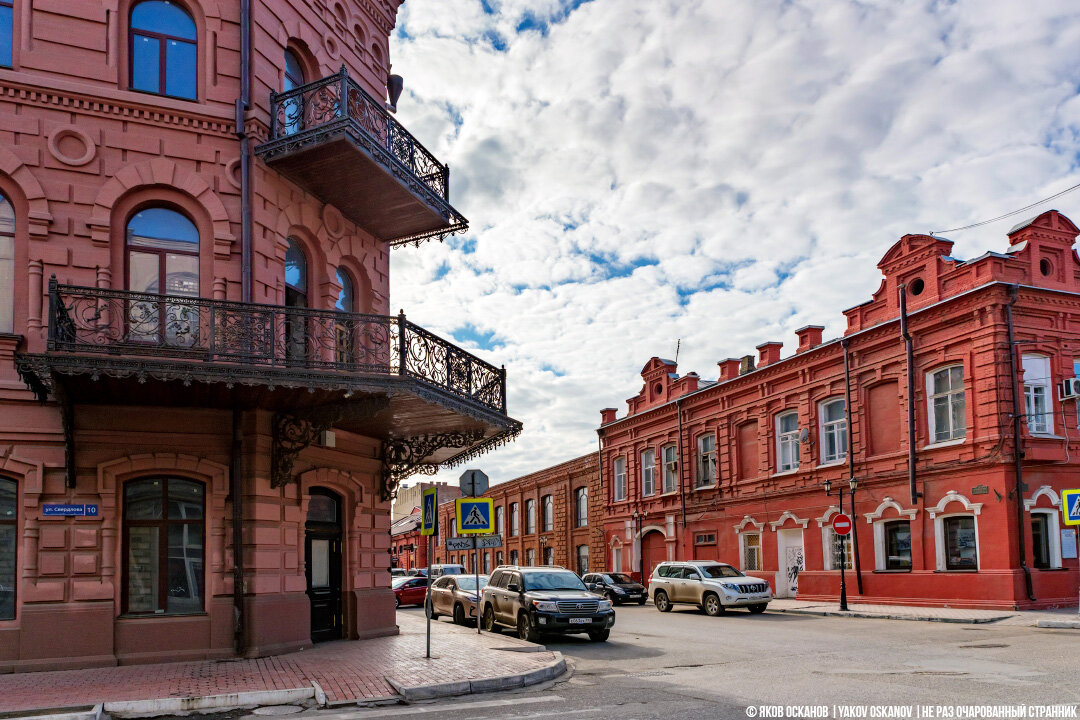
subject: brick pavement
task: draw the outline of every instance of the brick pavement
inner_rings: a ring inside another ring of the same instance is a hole
[[[309,650],[267,658],[125,666],[79,670],[7,674],[0,676],[0,712],[87,705],[101,702],[209,696],[245,692],[310,688],[312,681],[318,682],[331,702],[377,698],[396,694],[386,679],[387,675],[405,686],[480,679],[523,673],[541,668],[557,658],[552,652],[509,652],[527,645],[509,636],[481,634],[443,622],[433,623],[431,660],[424,659],[425,629],[422,614],[398,613],[401,635],[358,641],[341,641],[322,644]]]
[[[1077,607],[1073,607],[1048,610],[1028,611],[970,609],[856,603],[848,601],[849,613],[856,616],[877,618],[967,623],[991,623],[1014,626],[1035,626],[1039,619],[1077,618]],[[775,599],[769,603],[769,610],[805,614],[842,614],[837,603],[783,599]]]

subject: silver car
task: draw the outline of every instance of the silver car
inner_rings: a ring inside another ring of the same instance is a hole
[[[455,624],[464,625],[468,621],[475,621],[477,616],[476,608],[477,600],[477,578],[473,575],[456,574],[443,576],[434,581],[430,589],[426,610],[430,618],[436,619],[442,615],[451,616]],[[481,592],[488,582],[488,576],[482,574],[478,579]]]
[[[692,561],[688,562],[663,562],[656,567],[650,580],[649,595],[657,609],[662,612],[669,612],[675,603],[695,604],[711,616],[721,615],[727,607],[745,607],[752,613],[763,613],[772,597],[771,587],[765,580],[747,576],[730,565],[711,561]]]

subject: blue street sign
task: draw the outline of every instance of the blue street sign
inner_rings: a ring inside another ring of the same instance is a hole
[[[457,525],[459,534],[465,535],[470,534],[490,534],[495,530],[492,524],[493,508],[493,500],[489,498],[472,498],[470,499],[460,499],[456,500]]]
[[[437,499],[438,487],[433,487],[423,491],[422,500],[422,515],[421,536],[430,536],[436,534],[437,518]]]
[[[1064,516],[1064,522],[1069,525],[1080,525],[1080,489],[1069,489],[1063,491],[1061,496],[1062,502],[1062,508]]]
[[[99,513],[97,504],[42,504],[42,513],[43,517],[69,517],[74,516],[97,517]]]

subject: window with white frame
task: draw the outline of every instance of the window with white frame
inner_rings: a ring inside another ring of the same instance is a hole
[[[840,570],[842,565],[845,570],[851,570],[853,566],[852,545],[851,535],[842,536],[835,533],[831,527],[824,527],[823,532],[826,544],[824,557],[826,570]]]
[[[715,435],[711,433],[697,437],[697,450],[695,484],[695,488],[708,487],[716,484],[717,473]]]
[[[655,483],[655,451],[652,449],[646,449],[641,454],[641,459],[642,467],[641,471],[642,485],[641,492],[643,496],[649,496],[654,494],[656,490]]]
[[[581,487],[575,490],[575,527],[585,527],[588,523],[588,492],[586,487]]]
[[[1058,523],[1058,513],[1056,509],[1032,509],[1030,513],[1033,566],[1038,569],[1050,569],[1062,567],[1062,563],[1060,539],[1060,531]]]
[[[627,495],[627,466],[625,457],[619,457],[614,459],[613,468],[614,479],[613,486],[613,501],[622,501],[626,499]]]
[[[1050,434],[1054,433],[1053,422],[1053,409],[1052,405],[1050,361],[1048,357],[1037,355],[1023,355],[1022,361],[1025,402],[1025,411],[1027,418],[1029,432],[1033,434]]]
[[[612,572],[622,572],[622,547],[612,547]]]
[[[746,532],[739,535],[741,549],[742,567],[742,571],[758,571],[762,569],[762,561],[761,534],[757,532]]]
[[[543,564],[547,566],[554,566],[554,548],[550,546],[545,546],[543,549]]]
[[[502,505],[495,507],[495,524],[496,528],[495,532],[501,534],[504,528],[504,509]]]
[[[778,415],[776,419],[777,451],[777,472],[786,472],[798,469],[799,465],[799,438],[798,415],[794,410]]]
[[[826,463],[838,462],[846,457],[847,447],[847,426],[845,412],[845,402],[842,398],[821,402],[820,408],[821,462]]]
[[[664,460],[663,469],[663,493],[675,492],[677,488],[678,470],[677,447],[674,445],[664,446],[662,451]]]
[[[974,570],[978,568],[977,537],[975,519],[972,515],[956,515],[942,518],[942,528],[945,556],[945,570]]]
[[[536,566],[536,551],[533,547],[525,550],[526,566]]]
[[[876,570],[911,570],[912,566],[911,533],[911,523],[907,518],[876,522],[874,526],[876,565]]]
[[[14,307],[15,285],[14,246],[15,217],[13,205],[0,193],[0,333],[12,333],[14,328]]]
[[[510,565],[518,565],[519,555],[518,550],[510,550]]]
[[[704,533],[696,533],[694,537],[694,545],[716,545],[716,532],[706,532]]]
[[[526,525],[526,534],[532,534],[536,532],[536,513],[535,500],[531,499],[527,499],[525,503]]]
[[[928,430],[931,444],[964,438],[966,434],[966,423],[963,366],[957,365],[930,372],[926,375],[928,406]]]
[[[547,495],[542,498],[542,528],[544,532],[549,532],[553,530],[553,519],[554,515],[553,508],[553,496]]]
[[[519,516],[518,503],[510,503],[510,511],[509,532],[511,536],[517,536],[519,533]]]

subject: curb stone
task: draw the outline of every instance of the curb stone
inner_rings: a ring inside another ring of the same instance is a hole
[[[206,710],[226,710],[267,705],[278,705],[293,704],[316,697],[315,687],[309,686],[295,689],[232,693],[208,696],[191,696],[179,698],[174,697],[144,700],[105,702],[103,708],[105,712],[118,717],[146,717]]]
[[[983,618],[962,618],[924,617],[902,615],[869,613],[854,611],[813,610],[809,609],[784,609],[776,608],[769,611],[791,614],[830,617],[852,617],[872,619],[898,620],[932,622],[964,624],[986,624],[998,622],[1015,616],[1007,614],[999,617]],[[1053,622],[1051,621],[1040,621],[1040,627],[1042,622]]]
[[[1036,622],[1036,627],[1042,628],[1059,629],[1080,629],[1080,619],[1072,620],[1047,620],[1041,619]]]
[[[47,708],[36,710],[5,712],[0,713],[0,717],[12,720],[100,720],[103,710],[102,703],[87,705],[58,708]]]
[[[411,686],[406,686],[390,677],[384,678],[406,702],[412,702],[450,696],[472,694],[517,688],[536,684],[559,677],[567,671],[566,659],[558,652],[553,652],[555,659],[543,667],[523,673],[474,680]]]

